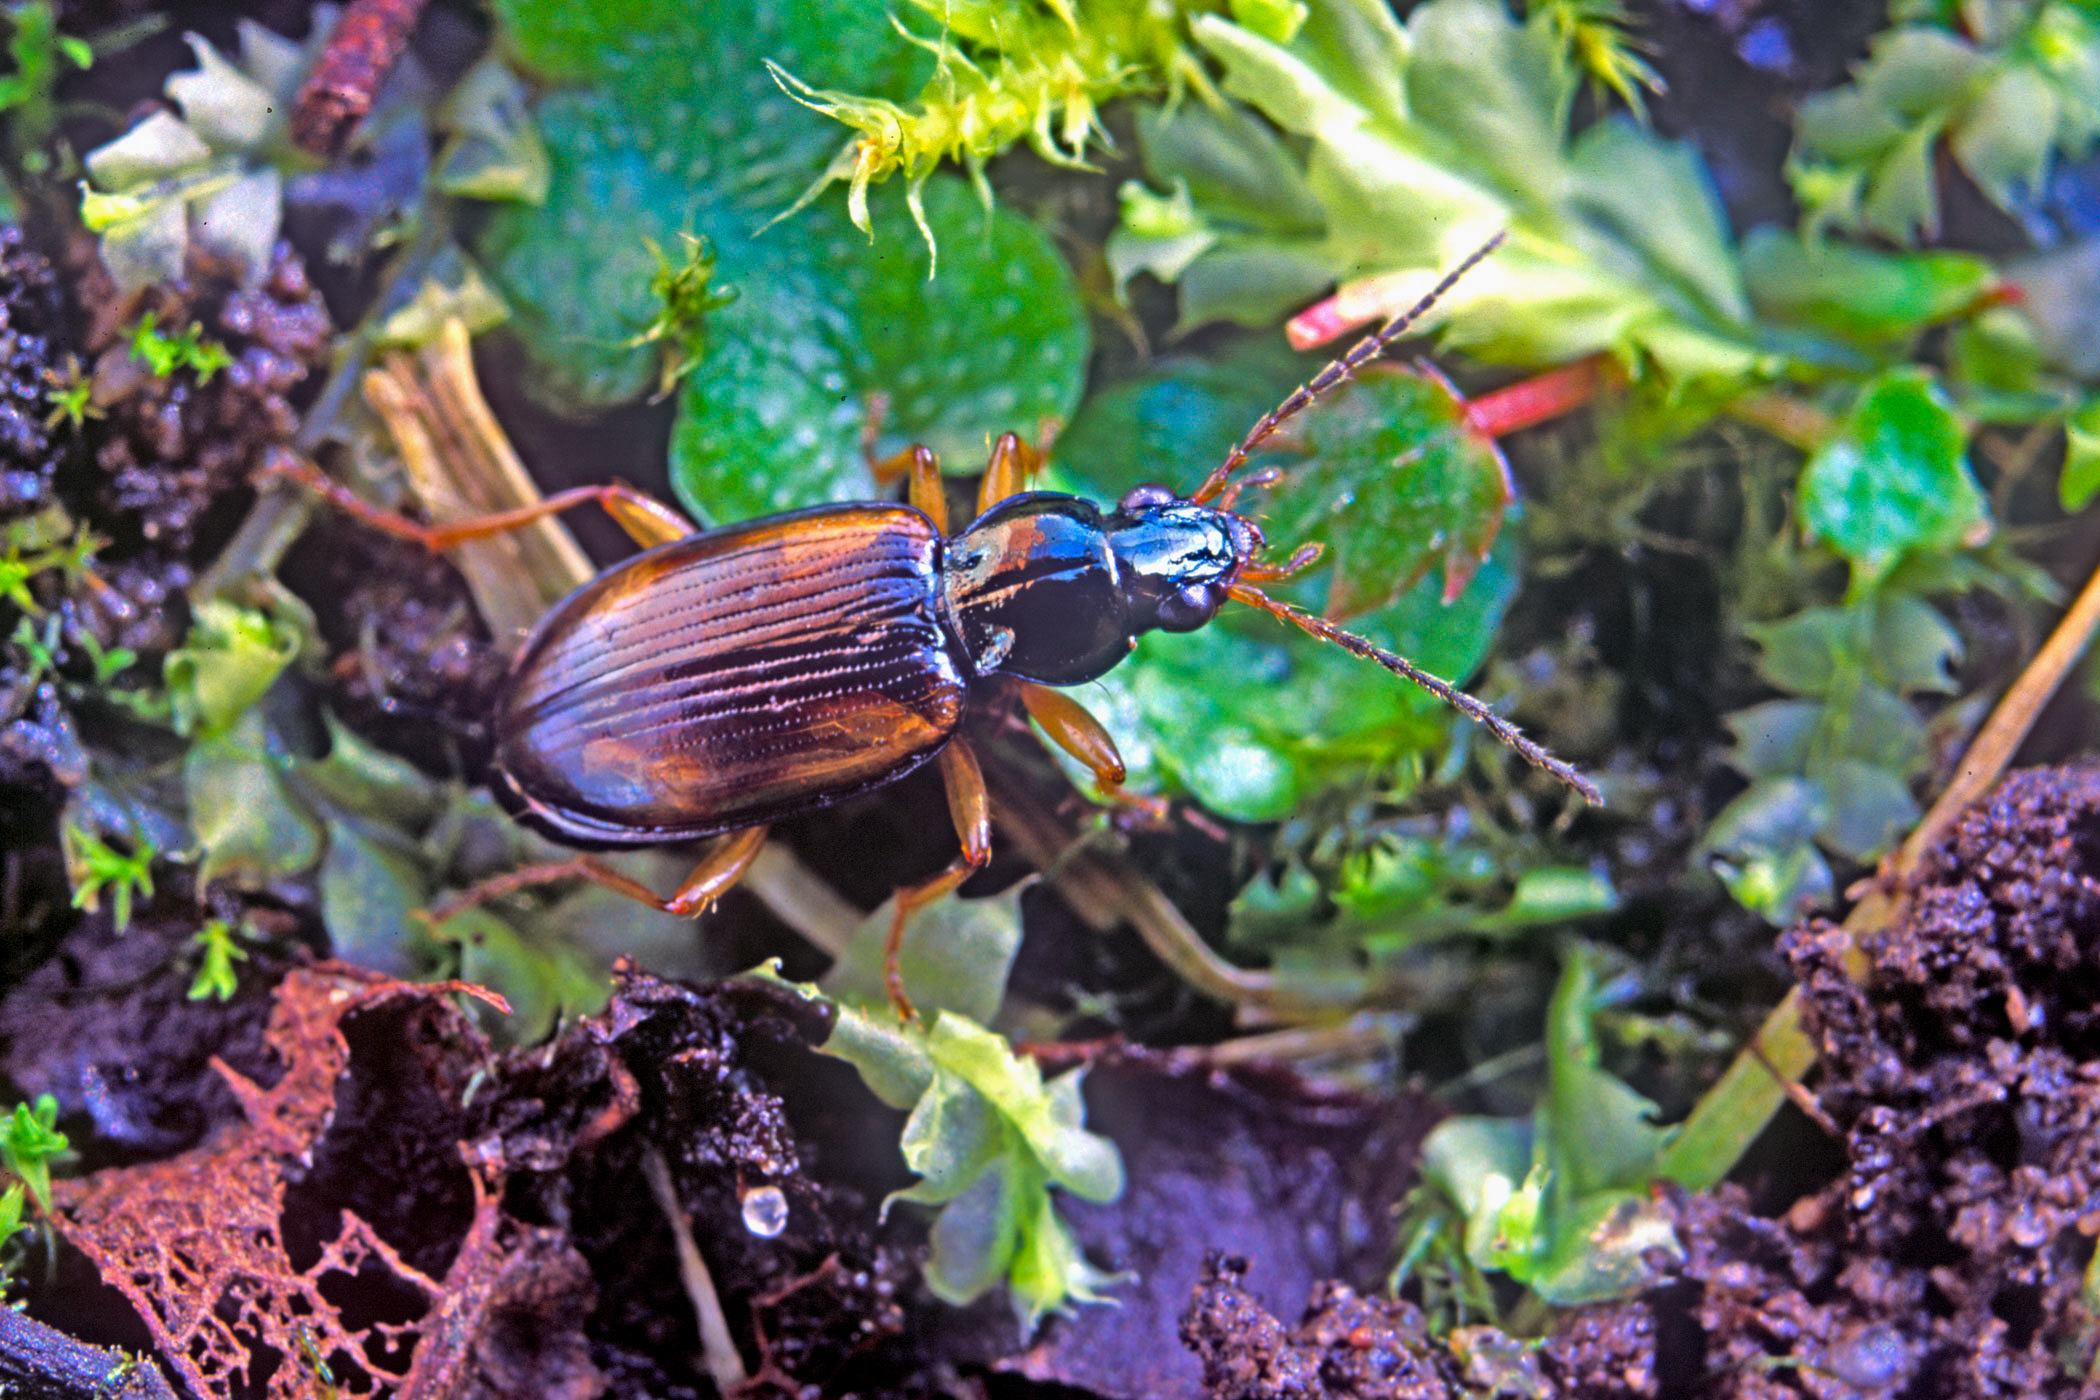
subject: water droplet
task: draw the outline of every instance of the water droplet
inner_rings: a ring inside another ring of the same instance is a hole
[[[777,1186],[767,1185],[750,1190],[743,1195],[741,1205],[742,1219],[748,1231],[759,1238],[770,1239],[779,1236],[785,1228],[789,1218],[789,1206],[786,1196]]]

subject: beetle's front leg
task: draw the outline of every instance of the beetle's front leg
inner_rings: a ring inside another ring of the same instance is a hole
[[[956,889],[971,875],[988,864],[991,854],[991,828],[988,799],[981,770],[968,744],[958,736],[941,752],[938,761],[944,782],[951,817],[963,847],[960,858],[928,882],[898,890],[883,960],[885,983],[893,1005],[902,1021],[911,1021],[917,1015],[904,989],[899,953],[910,912]]]
[[[869,460],[869,467],[878,484],[889,487],[901,476],[907,477],[907,499],[909,504],[926,515],[941,534],[946,535],[950,531],[945,491],[936,456],[928,447],[915,444],[888,458]]]
[[[1164,822],[1169,812],[1164,799],[1128,793],[1122,787],[1128,772],[1111,734],[1088,710],[1062,692],[1034,682],[1020,681],[1015,686],[1024,709],[1049,739],[1092,773],[1102,799],[1139,810],[1154,822]]]
[[[1030,479],[1041,467],[1041,457],[1037,450],[1013,432],[1002,434],[995,445],[980,485],[977,506],[980,515],[1002,500],[1026,490]]]

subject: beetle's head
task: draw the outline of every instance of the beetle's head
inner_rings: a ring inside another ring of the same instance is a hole
[[[1165,486],[1146,484],[1126,492],[1105,524],[1130,610],[1132,634],[1153,629],[1187,633],[1209,623],[1226,600],[1229,588],[1265,545],[1260,529],[1245,517],[1184,499]]]

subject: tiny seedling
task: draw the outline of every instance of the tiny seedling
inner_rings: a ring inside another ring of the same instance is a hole
[[[157,326],[155,313],[148,311],[131,332],[130,357],[146,364],[157,378],[168,378],[184,368],[193,371],[200,385],[207,384],[217,372],[231,367],[234,358],[224,346],[203,338],[201,327],[193,322],[178,333],[165,332]]]
[[[134,850],[127,854],[113,848],[94,832],[68,822],[62,832],[74,885],[72,907],[92,912],[98,910],[104,889],[111,893],[116,930],[121,932],[128,928],[135,895],[151,899],[154,891],[150,864],[158,853],[149,839],[138,837]]]

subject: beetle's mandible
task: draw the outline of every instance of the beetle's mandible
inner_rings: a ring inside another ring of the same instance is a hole
[[[951,890],[990,859],[990,823],[982,773],[959,729],[972,700],[1002,689],[1110,792],[1123,782],[1123,765],[1106,730],[1058,688],[1088,682],[1118,664],[1147,630],[1189,631],[1207,624],[1228,600],[1258,608],[1431,690],[1595,803],[1596,788],[1471,696],[1339,627],[1267,595],[1259,585],[1298,573],[1318,555],[1317,545],[1268,563],[1261,531],[1233,508],[1242,489],[1275,479],[1272,471],[1235,479],[1253,451],[1285,421],[1379,354],[1500,241],[1499,235],[1465,260],[1418,303],[1357,344],[1267,414],[1192,494],[1142,485],[1105,510],[1082,498],[1024,489],[1036,454],[1011,433],[994,447],[972,523],[950,534],[940,473],[930,451],[913,447],[886,465],[907,475],[909,503],[821,507],[699,533],[670,509],[621,486],[579,488],[518,511],[438,527],[392,526],[443,549],[594,499],[648,549],[581,586],[545,614],[517,654],[496,707],[491,781],[507,808],[565,844],[604,848],[721,837],[669,900],[591,861],[576,870],[666,911],[697,915],[745,872],[772,822],[840,801],[937,762],[963,852],[937,877],[899,892],[885,956],[889,991],[901,1015],[910,1015],[896,955],[911,910]],[[338,498],[341,491],[305,467],[293,474]]]

